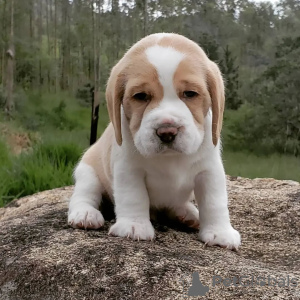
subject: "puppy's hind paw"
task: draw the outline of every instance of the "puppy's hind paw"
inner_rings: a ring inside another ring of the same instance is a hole
[[[187,203],[185,203],[184,206],[178,207],[174,209],[175,214],[177,219],[182,223],[189,227],[197,229],[199,229],[199,214],[198,210],[193,203],[189,202]]]

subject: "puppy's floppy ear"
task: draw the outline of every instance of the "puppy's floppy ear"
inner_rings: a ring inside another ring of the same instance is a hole
[[[216,146],[220,137],[222,126],[224,109],[225,101],[225,97],[224,84],[222,76],[220,71],[218,67],[214,62],[210,62],[207,77],[208,88],[210,95],[211,99],[212,113],[212,136],[213,144]]]
[[[109,116],[112,123],[114,127],[116,141],[120,145],[122,144],[121,121],[121,105],[124,94],[124,76],[120,71],[118,65],[112,69],[107,85],[106,90],[106,98]]]

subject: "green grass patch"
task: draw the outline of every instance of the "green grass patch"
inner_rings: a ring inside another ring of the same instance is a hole
[[[300,182],[300,158],[292,156],[286,155],[274,154],[267,156],[258,156],[250,153],[240,152],[233,152],[225,150],[223,154],[223,158],[226,174],[234,176],[240,176],[250,178],[274,178],[284,180],[284,179],[293,180]]]
[[[10,158],[10,154],[9,150],[7,146],[3,140],[0,140],[0,164],[1,168],[5,167],[9,165],[11,161]]]
[[[10,122],[10,126],[21,128],[29,132],[37,132],[40,134],[42,141],[65,141],[72,142],[85,148],[89,146],[89,141],[91,118],[91,106],[82,106],[81,102],[73,96],[65,92],[60,92],[56,94],[36,91],[31,91],[25,94],[23,93],[19,100],[16,111],[13,117],[13,122]],[[99,109],[98,136],[101,135],[109,122],[108,114],[105,102],[103,98]]]
[[[32,194],[41,191],[68,185],[73,184],[72,174],[74,167],[80,158],[83,150],[78,145],[69,143],[58,143],[54,144],[44,143],[37,145],[29,153],[23,153],[19,156],[13,157],[8,154],[4,158],[5,164],[1,166],[0,173],[1,186],[0,187],[0,206],[4,205],[13,199]]]
[[[74,167],[84,150],[89,147],[91,112],[91,107],[87,106],[83,106],[80,100],[69,94],[64,92],[54,93],[35,91],[29,91],[19,90],[16,96],[16,110],[10,120],[2,113],[0,113],[0,123],[10,132],[20,132],[28,135],[35,146],[29,151],[25,151],[20,155],[13,155],[4,141],[0,140],[0,206],[4,205],[15,198],[32,194],[41,191],[72,184],[73,183],[72,174]],[[99,110],[98,137],[102,134],[109,122],[108,113],[105,103],[101,103]]]

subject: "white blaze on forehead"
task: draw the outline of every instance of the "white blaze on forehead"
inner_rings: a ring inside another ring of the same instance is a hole
[[[157,45],[150,47],[146,50],[146,54],[149,61],[152,65],[154,65],[158,73],[160,82],[164,89],[164,96],[167,97],[174,96],[174,91],[176,95],[176,93],[173,84],[173,78],[176,70],[180,62],[181,62],[185,55],[171,47],[164,47]]]

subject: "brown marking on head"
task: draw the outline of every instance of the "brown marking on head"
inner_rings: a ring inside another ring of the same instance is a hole
[[[184,100],[182,96],[182,91],[193,90],[199,93],[197,97],[185,101],[193,116],[195,122],[198,127],[204,123],[204,119],[210,107],[212,108],[212,138],[214,145],[217,145],[221,133],[225,101],[224,84],[223,79],[220,71],[218,67],[214,62],[210,61],[201,47],[194,42],[180,35],[174,34],[176,35],[166,36],[161,39],[158,44],[167,47],[172,47],[178,51],[186,54],[184,59],[182,60],[177,69],[174,76],[174,85],[180,98]]]
[[[147,58],[145,53],[138,56],[135,60],[134,64],[127,68],[127,78],[125,92],[123,99],[123,106],[125,115],[129,122],[129,127],[131,132],[133,136],[137,132],[139,128],[144,115],[154,108],[158,106],[160,102],[163,98],[163,88],[160,83],[157,72],[154,66],[148,62]],[[134,95],[139,93],[144,93],[148,95],[146,101],[135,99]]]
[[[195,60],[195,55],[187,57],[181,61],[174,75],[173,81],[178,95],[181,100],[186,104],[194,118],[194,121],[197,127],[203,129],[204,120],[207,113],[209,109],[210,103],[210,97],[209,93],[207,89],[206,78],[206,69],[204,65],[199,61]],[[197,93],[196,97],[188,98],[184,96],[184,91],[193,91]]]
[[[122,144],[121,121],[121,104],[123,104],[124,112],[126,117],[129,121],[129,126],[133,135],[138,131],[144,114],[157,106],[163,97],[163,89],[159,81],[157,72],[155,68],[147,59],[145,50],[155,44],[158,38],[154,36],[148,36],[140,41],[132,47],[112,70],[107,84],[106,95],[109,115],[114,127],[116,140],[119,145]],[[150,96],[149,101],[138,101],[133,97],[136,93],[140,93],[145,92]]]

